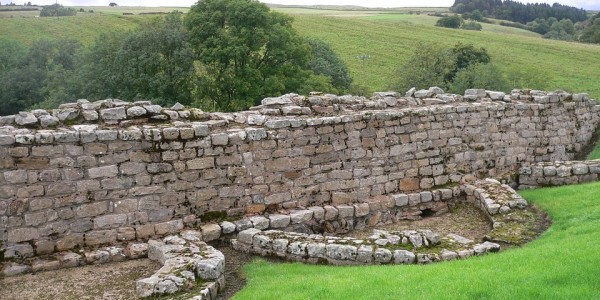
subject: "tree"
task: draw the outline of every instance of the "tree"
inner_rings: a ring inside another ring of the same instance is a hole
[[[587,26],[582,32],[581,36],[579,37],[579,41],[587,43],[600,43],[600,13],[597,14],[597,15],[593,17],[590,21],[591,25]]]
[[[508,92],[510,88],[508,81],[504,77],[499,69],[492,64],[488,63],[476,63],[458,71],[451,84],[450,85],[450,92],[454,93],[461,94],[467,89],[476,88],[498,91],[503,91]]]
[[[127,100],[134,100],[147,99],[163,105],[170,105],[179,102],[185,105],[191,105],[193,98],[193,90],[197,82],[195,72],[193,51],[188,41],[188,34],[183,24],[181,13],[173,12],[163,17],[157,18],[142,28],[126,33],[118,33],[102,34],[85,56],[85,61],[80,70],[82,81],[81,89],[86,97],[97,99],[112,97]]]
[[[436,23],[436,26],[450,28],[460,28],[463,22],[463,19],[459,16],[452,16],[448,17],[443,17],[439,19]]]
[[[482,29],[482,25],[476,22],[467,22],[463,24],[461,28],[467,30],[481,31]]]
[[[183,26],[181,14],[174,12],[140,30],[131,33],[123,42],[115,58],[116,71],[118,96],[124,99],[152,99],[161,104],[172,104],[179,102],[185,105],[191,105],[195,71],[193,55],[191,47],[188,42],[187,32]]]
[[[26,53],[11,45],[5,46],[2,52],[6,51],[16,58],[9,60],[7,64],[3,64],[3,68],[0,80],[0,114],[8,114],[27,109],[33,106],[38,106],[43,102],[61,103],[65,101],[74,100],[75,89],[71,84],[75,79],[75,71],[77,64],[77,53],[80,48],[80,44],[72,40],[62,40],[56,41],[40,40],[34,42]]]
[[[73,8],[66,8],[59,4],[52,4],[54,5],[44,6],[40,12],[40,17],[46,17],[65,16],[73,16],[77,14],[77,11]]]
[[[469,67],[476,65],[486,66],[490,63],[491,59],[485,48],[476,48],[471,44],[466,44],[458,43],[452,48],[443,48],[442,46],[430,44],[421,44],[413,54],[409,61],[399,69],[398,74],[399,80],[393,89],[402,91],[412,87],[423,88],[428,88],[432,86],[436,86],[446,89],[451,88],[456,79],[458,73],[466,70],[467,74],[462,75],[461,81],[467,85],[473,82],[471,73],[476,71],[482,74],[487,74],[488,69],[474,69]]]
[[[337,93],[343,93],[348,92],[352,83],[352,79],[346,65],[331,48],[328,44],[320,40],[311,38],[307,40],[311,48],[312,58],[309,64],[310,67],[313,72],[318,75],[320,74],[325,75],[330,78],[331,84],[337,89]],[[327,92],[325,90],[319,89],[319,91]]]
[[[419,44],[410,59],[397,71],[398,81],[392,88],[399,91],[405,91],[412,87],[423,88],[428,88],[432,86],[439,86],[446,89],[445,77],[451,72],[456,69],[456,60],[451,52],[441,46],[432,44]]]
[[[111,7],[115,7],[119,5],[118,4],[114,2],[113,2],[109,3],[110,8]]]
[[[297,91],[311,74],[307,66],[310,59],[310,47],[296,32],[292,27],[292,18],[270,10],[266,5],[254,0],[204,0],[196,3],[191,9],[185,19],[185,24],[189,31],[191,43],[195,51],[196,57],[200,64],[200,86],[198,93],[202,104],[212,103],[221,110],[234,110],[243,109],[254,104],[263,97],[277,95],[287,92]]]

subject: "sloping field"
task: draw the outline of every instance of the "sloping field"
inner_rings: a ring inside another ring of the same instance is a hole
[[[321,39],[331,44],[334,49],[348,64],[356,82],[378,92],[389,88],[398,69],[417,48],[421,42],[452,46],[458,42],[471,43],[479,47],[485,47],[491,55],[493,62],[500,68],[515,87],[543,89],[549,90],[560,89],[575,91],[586,91],[596,98],[600,98],[600,74],[597,70],[597,63],[600,58],[600,45],[592,45],[543,39],[526,33],[521,30],[485,23],[485,30],[480,32],[442,28],[433,26],[436,18],[427,16],[407,15],[393,16],[393,15],[358,17],[353,18],[311,15],[294,15],[296,28],[304,35]]]
[[[111,31],[125,31],[133,29],[143,23],[147,16],[122,16],[97,13],[80,13],[76,16],[55,18],[54,17],[32,18],[0,18],[0,28],[2,28],[2,37],[16,40],[29,46],[33,41],[41,39],[50,39],[69,38],[79,40],[85,45],[93,43],[100,33]]]
[[[278,264],[256,261],[247,267],[248,286],[236,295],[235,299],[468,299],[598,299],[600,288],[600,244],[596,241],[600,233],[600,200],[597,195],[600,183],[586,185],[523,191],[523,196],[549,213],[554,224],[538,239],[522,247],[487,256],[430,265],[347,267],[313,266],[298,264]]]
[[[458,42],[469,43],[486,48],[492,56],[493,61],[503,72],[514,87],[551,90],[562,89],[579,92],[587,91],[595,98],[600,98],[600,74],[597,70],[597,63],[600,58],[600,46],[542,39],[538,35],[519,29],[484,23],[484,30],[480,32],[442,28],[434,26],[437,18],[432,16],[412,14],[399,10],[377,11],[289,8],[277,8],[276,10],[294,15],[294,25],[302,35],[318,38],[327,41],[348,65],[356,83],[376,92],[389,89],[399,68],[417,48],[420,42],[452,46]],[[150,15],[140,16],[141,12],[165,12],[185,8],[103,7],[90,7],[95,13],[81,13],[74,17],[54,18],[0,18],[2,37],[15,39],[28,44],[37,39],[67,37],[80,40],[87,45],[93,42],[100,32],[129,30],[156,16]],[[124,12],[136,14],[123,16]]]

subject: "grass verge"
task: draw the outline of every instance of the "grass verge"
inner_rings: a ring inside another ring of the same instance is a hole
[[[553,225],[538,239],[520,248],[511,249],[500,253],[458,261],[439,263],[431,265],[346,267],[314,266],[299,264],[276,264],[258,260],[247,266],[248,284],[234,299],[399,299],[405,297],[413,299],[598,299],[600,295],[600,246],[598,239],[600,232],[600,182],[584,185],[523,191],[521,195],[548,213],[553,220]]]

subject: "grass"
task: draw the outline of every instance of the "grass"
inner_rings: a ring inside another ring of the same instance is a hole
[[[452,46],[459,42],[473,44],[479,47],[485,47],[491,55],[493,62],[502,70],[513,86],[523,88],[530,88],[551,90],[560,89],[581,92],[587,92],[596,99],[600,98],[600,86],[596,84],[600,79],[600,72],[597,72],[597,59],[600,55],[600,45],[592,45],[543,39],[519,29],[484,23],[484,30],[480,32],[442,28],[433,26],[437,18],[423,15],[411,15],[401,14],[358,17],[342,17],[296,14],[294,26],[301,34],[321,39],[329,43],[332,47],[348,65],[356,83],[368,87],[373,91],[380,91],[390,89],[397,71],[417,48],[420,42],[429,42],[448,46]],[[358,59],[362,55],[368,55],[366,60]]]
[[[352,7],[345,9],[304,8],[300,7],[278,7],[274,10],[294,15],[295,19],[294,26],[302,35],[321,39],[329,43],[342,59],[347,62],[355,83],[372,91],[386,91],[393,85],[398,69],[406,62],[422,41],[450,47],[459,42],[473,44],[479,47],[485,47],[492,56],[492,60],[505,75],[513,87],[549,90],[562,89],[574,92],[587,92],[595,99],[600,99],[600,74],[597,70],[597,61],[600,56],[600,45],[593,45],[542,39],[536,34],[520,29],[485,23],[481,32],[441,28],[434,25],[438,18],[422,14],[408,14],[413,9],[377,10],[358,10]],[[85,45],[90,45],[101,31],[131,30],[154,16],[139,16],[140,12],[166,12],[177,9],[185,12],[186,8],[104,7],[86,7],[83,9],[94,9],[95,13],[81,13],[77,16],[57,19],[51,18],[0,18],[0,26],[4,36],[29,44],[36,39],[68,37],[81,40]],[[435,8],[428,10],[441,12],[448,9]],[[124,12],[137,14],[132,16],[122,16]]]
[[[588,156],[587,159],[590,160],[600,159],[600,130],[598,130],[592,138],[592,141],[590,141],[595,143],[595,147],[592,151]]]
[[[553,225],[538,239],[520,248],[512,249],[500,253],[458,261],[439,263],[430,265],[345,267],[313,266],[296,263],[290,264],[276,264],[258,260],[247,266],[248,285],[236,295],[233,299],[400,299],[406,297],[413,299],[600,299],[600,244],[597,239],[600,234],[600,200],[597,195],[600,190],[600,182],[585,185],[522,191],[523,196],[549,213],[553,220]]]
[[[89,45],[93,43],[101,32],[116,31],[125,31],[133,29],[145,22],[150,17],[144,16],[125,16],[111,15],[99,13],[78,13],[78,16],[54,18],[47,17],[41,18],[0,18],[0,25],[3,37],[10,38],[29,46],[34,41],[41,39],[53,39],[72,38],[80,41],[85,45]]]

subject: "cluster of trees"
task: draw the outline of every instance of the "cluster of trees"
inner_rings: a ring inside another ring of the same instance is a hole
[[[72,40],[34,42],[28,49],[14,41],[0,40],[0,115],[10,114],[33,107],[53,108],[61,103],[83,98],[92,100],[110,98],[129,100],[147,99],[168,106],[177,102],[210,110],[229,111],[245,109],[258,103],[262,98],[290,92],[307,93],[315,90],[334,93],[347,93],[352,81],[346,66],[326,43],[318,40],[308,40],[298,35],[291,25],[291,18],[269,10],[267,6],[255,0],[205,0],[197,3],[184,18],[181,13],[174,12],[155,19],[149,24],[131,32],[102,34],[89,49]]]
[[[542,19],[540,18],[526,24],[528,30],[541,34],[546,38],[561,40],[575,40],[576,29],[574,23],[569,19],[563,19],[559,21],[556,18],[552,17],[547,19]]]
[[[63,6],[60,4],[52,4],[54,5],[43,6],[40,12],[40,17],[46,17],[67,16],[73,16],[77,14],[77,10],[73,8],[67,8]]]
[[[454,4],[451,8],[452,12],[462,14],[463,18],[483,22],[490,22],[486,17],[493,17],[498,19],[512,21],[510,22],[501,21],[499,25],[515,27],[532,31],[543,35],[544,38],[592,43],[600,43],[600,21],[595,24],[599,14],[589,19],[587,13],[584,9],[580,9],[555,3],[551,5],[543,3],[525,4],[508,0],[455,0]]]
[[[547,19],[553,17],[559,20],[565,19],[569,19],[575,22],[583,21],[587,19],[587,13],[584,9],[563,5],[556,3],[552,5],[545,3],[530,3],[524,4],[516,1],[506,0],[456,0],[451,8],[453,12],[461,14],[466,13],[473,13],[477,11],[486,17],[493,17],[497,19],[507,20],[515,22],[525,23],[533,21],[536,19]]]
[[[584,27],[580,30],[579,41],[587,43],[600,43],[600,12],[587,21],[586,23],[581,26]]]
[[[467,30],[472,30],[481,31],[483,26],[479,23],[474,21],[466,22],[464,20],[461,16],[455,15],[453,16],[442,17],[436,22],[436,26],[450,28],[461,28]]]
[[[466,45],[460,43],[451,48],[446,48],[433,44],[420,44],[409,60],[397,71],[398,80],[392,88],[401,91],[415,87],[419,89],[437,86],[449,92],[461,94],[468,88],[482,88],[500,91],[507,91],[510,87],[500,70],[491,63],[491,58],[485,48],[477,48],[471,44]]]

